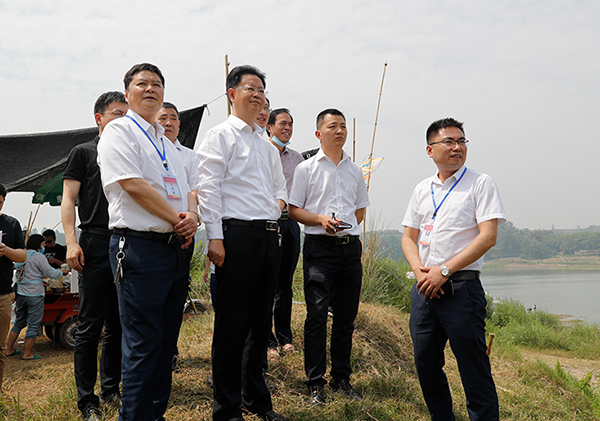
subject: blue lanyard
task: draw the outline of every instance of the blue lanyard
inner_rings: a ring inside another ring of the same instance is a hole
[[[434,212],[432,217],[432,221],[436,216],[438,211],[448,196],[459,182],[460,182],[466,172],[467,169],[466,166],[461,175],[458,179],[452,186],[443,198],[439,205],[436,206],[436,204],[433,189],[433,181],[431,184],[431,192],[434,208]]]
[[[161,136],[161,140],[163,149],[162,154],[158,148],[154,143],[148,134],[141,126],[136,120],[129,115],[125,115],[134,122],[145,135],[154,147],[161,159],[164,167],[167,171],[169,171],[168,162],[167,164],[166,155],[164,141]]]

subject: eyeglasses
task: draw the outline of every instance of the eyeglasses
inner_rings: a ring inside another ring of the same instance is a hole
[[[469,141],[467,139],[463,138],[456,139],[450,138],[446,138],[442,140],[441,141],[429,143],[429,145],[442,144],[447,147],[450,148],[457,144],[462,147],[467,145]]]
[[[264,96],[268,94],[269,93],[262,88],[258,88],[251,85],[246,85],[244,86],[235,88],[236,90],[239,89],[243,90],[244,93],[247,93],[252,95],[257,94],[264,97]]]
[[[115,117],[122,117],[126,115],[126,112],[123,111],[119,109],[113,109],[115,110],[108,111],[108,110],[102,113],[103,114],[110,114],[114,116]]]

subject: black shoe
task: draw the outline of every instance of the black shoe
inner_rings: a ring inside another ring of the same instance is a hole
[[[100,396],[100,402],[105,405],[120,405],[121,403],[121,396],[120,392],[119,392],[104,396]]]
[[[313,385],[309,387],[309,396],[308,403],[312,406],[320,406],[326,404],[324,387],[321,385]]]
[[[272,410],[270,410],[265,413],[261,414],[258,414],[259,418],[264,421],[289,421],[289,419],[279,414]]]
[[[329,384],[330,388],[334,391],[339,391],[341,392],[350,398],[354,400],[363,400],[362,396],[352,387],[348,380],[340,380],[332,379]]]
[[[82,414],[82,419],[85,421],[102,421],[102,417],[100,411],[96,408],[91,407],[85,410]]]
[[[235,418],[231,418],[227,421],[245,421],[243,417],[236,417]]]

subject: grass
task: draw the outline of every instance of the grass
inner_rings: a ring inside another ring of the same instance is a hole
[[[295,421],[323,420],[332,421],[376,420],[416,421],[429,419],[416,376],[408,327],[410,304],[404,265],[378,256],[375,245],[365,255],[364,265],[365,275],[361,307],[357,318],[352,356],[353,375],[352,382],[366,399],[359,402],[349,401],[345,397],[327,390],[329,404],[317,409],[308,407],[303,364],[303,326],[306,308],[301,304],[293,305],[292,326],[298,353],[271,361],[267,382],[272,389],[274,408]],[[508,301],[489,306],[488,330],[497,334],[490,361],[498,390],[502,420],[600,420],[600,398],[595,386],[596,372],[591,371],[578,380],[557,361],[561,358],[583,358],[600,360],[600,328],[593,325],[577,324],[570,327],[562,326],[556,317],[544,312],[527,313],[520,303]],[[39,420],[74,421],[80,419],[76,404],[71,352],[63,349],[46,339],[36,343],[36,350],[43,358],[34,364],[9,358],[7,362],[4,394],[0,396],[0,420]],[[212,392],[205,380],[210,376],[210,353],[212,334],[213,312],[188,318],[183,324],[180,337],[181,370],[174,374],[171,398],[166,417],[168,421],[211,420]],[[453,396],[455,412],[458,421],[468,420],[460,377],[454,357],[449,347],[446,352],[446,370]],[[192,271],[194,296],[209,301],[208,285],[202,281],[204,257],[197,253]],[[547,364],[539,358],[532,359],[525,356],[525,350],[556,353],[556,364]],[[296,301],[303,300],[301,263],[296,272],[294,287]],[[118,407],[104,407],[106,420],[118,420]],[[259,419],[250,415],[245,418],[251,421]]]

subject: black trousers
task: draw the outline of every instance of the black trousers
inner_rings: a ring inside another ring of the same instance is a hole
[[[344,245],[338,245],[306,237],[303,249],[305,299],[307,306],[304,337],[305,345],[305,370],[308,377],[307,386],[327,384],[323,377],[326,371],[326,346],[328,307],[332,306],[333,318],[331,340],[331,377],[337,380],[348,380],[352,372],[350,361],[355,318],[358,311],[362,279],[362,267],[361,260],[362,246],[360,240]]]
[[[279,271],[275,293],[274,301],[273,318],[275,330],[273,335],[271,323],[269,326],[270,333],[269,342],[269,347],[274,348],[280,345],[291,344],[293,339],[292,335],[291,324],[292,298],[293,300],[292,286],[294,273],[298,262],[300,251],[300,229],[298,223],[291,219],[279,220],[279,225],[281,237],[281,241]]]
[[[105,326],[100,359],[100,369],[101,397],[106,398],[119,393],[119,386],[121,379],[121,340],[122,332],[119,317],[117,293],[109,261],[109,247],[110,235],[105,236],[83,232],[80,237],[79,242],[84,254],[85,262],[83,270],[79,276],[79,308],[78,325],[74,355],[74,368],[77,391],[77,402],[79,410],[83,412],[90,407],[98,408],[99,404],[99,399],[94,392],[97,375],[98,347],[103,327]]]
[[[273,301],[279,255],[278,238],[277,232],[253,227],[230,225],[224,227],[225,260],[223,266],[216,268],[217,283],[216,287],[215,320],[212,350],[212,362],[214,387],[213,420],[219,421],[242,416],[241,404],[252,413],[263,413],[272,409],[271,397],[262,376],[262,362],[268,338],[268,329]]]
[[[429,299],[419,294],[415,284],[412,290],[412,308],[410,322],[410,328],[413,344],[416,369],[425,400],[433,421],[453,421],[452,400],[446,376],[443,370],[445,362],[444,349],[448,339],[457,361],[467,401],[467,410],[471,421],[494,421],[499,420],[498,400],[488,357],[486,353],[485,330],[486,299],[480,280],[454,282],[454,295],[445,295],[439,299]]]

